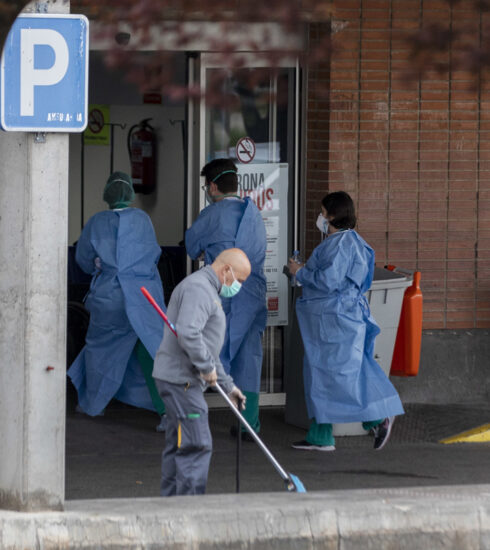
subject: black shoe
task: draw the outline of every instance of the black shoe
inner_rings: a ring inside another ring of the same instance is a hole
[[[292,444],[292,448],[296,449],[305,450],[312,450],[328,452],[329,451],[334,451],[336,450],[335,446],[331,445],[330,446],[322,445],[318,445],[312,444],[305,440],[301,440],[303,441],[299,441]]]
[[[253,442],[255,441],[253,437],[247,432],[241,431],[241,437],[242,441],[246,441]],[[231,426],[230,430],[230,434],[231,436],[236,438],[237,436],[238,430],[236,426]]]
[[[395,417],[386,417],[383,422],[374,428],[374,450],[381,450],[385,446],[388,441],[391,434],[392,429]]]

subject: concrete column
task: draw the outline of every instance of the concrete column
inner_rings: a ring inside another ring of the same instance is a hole
[[[61,509],[64,501],[65,439],[67,226],[68,201],[68,134],[46,134],[44,143],[36,141],[34,133],[0,133],[0,507],[21,510]],[[25,11],[56,12],[69,12],[69,2],[50,0],[31,3]]]

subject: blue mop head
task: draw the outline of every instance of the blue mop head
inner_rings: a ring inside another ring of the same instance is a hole
[[[307,492],[303,484],[299,478],[293,474],[289,473],[288,474],[290,479],[292,483],[293,486],[294,484],[294,489],[287,489],[293,491],[300,493],[305,493]]]

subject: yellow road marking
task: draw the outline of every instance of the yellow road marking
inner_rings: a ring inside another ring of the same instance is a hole
[[[181,430],[181,425],[179,422],[178,427],[178,436],[177,447],[180,448],[181,446],[182,435]]]
[[[490,442],[490,424],[485,424],[478,427],[443,439],[438,442],[440,443],[449,444],[453,443],[464,442]]]

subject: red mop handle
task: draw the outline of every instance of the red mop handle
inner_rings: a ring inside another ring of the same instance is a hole
[[[140,289],[143,294],[155,309],[162,318],[167,325],[174,334],[176,337],[177,335],[176,329],[173,324],[169,320],[167,316],[163,311],[149,292],[143,285]]]

